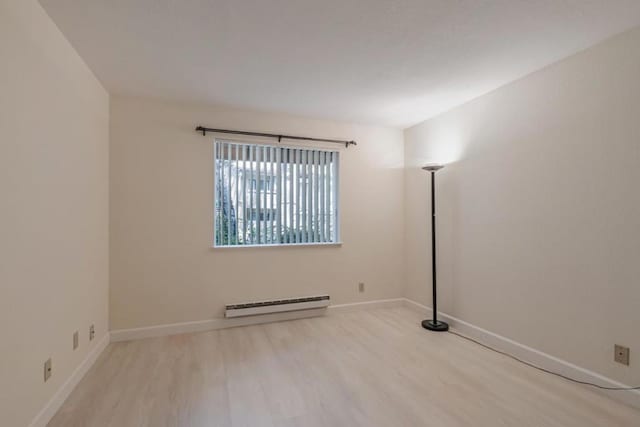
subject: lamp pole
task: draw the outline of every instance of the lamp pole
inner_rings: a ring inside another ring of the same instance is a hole
[[[433,318],[429,320],[422,320],[422,326],[426,329],[438,332],[443,332],[448,331],[449,325],[445,322],[439,321],[437,318],[437,286],[436,263],[436,216],[435,193],[435,172],[444,167],[444,165],[436,164],[431,164],[423,167],[422,169],[430,172],[431,182],[431,226],[432,270],[432,296]]]

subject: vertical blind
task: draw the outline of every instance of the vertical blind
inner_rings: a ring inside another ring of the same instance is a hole
[[[215,185],[214,240],[215,246],[268,245],[323,243],[334,243],[338,241],[339,230],[338,217],[338,174],[339,152],[304,148],[283,148],[269,145],[247,144],[215,141]]]

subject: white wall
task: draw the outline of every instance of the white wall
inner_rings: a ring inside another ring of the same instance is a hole
[[[108,95],[35,0],[8,0],[0,2],[0,159],[0,382],[0,423],[4,426],[25,426],[30,422],[100,339],[104,337],[108,327]],[[49,357],[53,357],[53,375],[46,384],[43,380],[43,363]],[[72,351],[72,333],[80,331],[80,347]],[[96,328],[96,339],[89,344],[88,329],[93,322]]]
[[[640,30],[629,32],[404,132],[392,129],[302,118],[293,116],[121,97],[112,99],[109,129],[109,96],[35,1],[10,0],[0,3],[0,204],[0,384],[2,425],[27,425],[108,329],[108,296],[112,330],[221,317],[224,303],[329,292],[335,304],[404,296],[429,304],[428,179],[418,166],[428,162],[456,160],[438,175],[440,275],[442,307],[449,314],[626,383],[640,383],[639,287],[640,181],[640,53]],[[196,124],[358,140],[359,145],[341,152],[341,247],[211,249],[213,191],[212,140],[193,131]],[[632,347],[632,364],[628,369],[611,361],[614,342]],[[42,362],[52,355],[55,375],[45,384],[42,380]],[[71,350],[71,337],[74,330],[81,332],[80,349]],[[98,337],[89,345],[86,328],[95,323]],[[364,295],[356,290],[359,281],[367,283]]]
[[[640,199],[640,28],[615,38],[405,131],[406,252],[407,297],[430,304],[430,251],[427,242],[428,177],[418,166],[431,161],[455,161],[437,174],[440,285],[442,310],[456,317],[628,384],[640,383]],[[614,342],[632,347],[630,368],[612,362]]]
[[[110,190],[111,249],[110,312],[112,330],[223,317],[224,304],[263,299],[329,293],[334,304],[403,296],[403,134],[400,130],[307,119],[280,114],[261,113],[113,96],[111,105]],[[342,247],[211,248],[213,208],[213,136],[204,137],[193,129],[200,124],[222,128],[251,130],[357,140],[359,146],[341,150],[341,217]],[[366,293],[358,293],[357,283],[366,282]]]

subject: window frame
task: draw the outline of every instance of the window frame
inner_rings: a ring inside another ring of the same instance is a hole
[[[212,169],[214,177],[213,182],[213,210],[212,214],[213,218],[212,241],[211,249],[265,248],[280,247],[337,247],[342,246],[341,231],[341,187],[340,183],[341,169],[341,163],[340,159],[342,150],[331,147],[303,144],[286,145],[270,141],[250,140],[252,139],[242,140],[227,138],[214,138],[212,144],[213,150],[213,167]],[[328,152],[336,153],[335,165],[336,175],[334,184],[335,190],[335,206],[334,210],[335,232],[335,241],[331,242],[310,242],[266,243],[231,245],[220,245],[216,243],[217,218],[216,211],[218,188],[219,173],[217,165],[216,148],[217,143],[248,145],[272,147],[278,149],[286,149],[309,150]]]

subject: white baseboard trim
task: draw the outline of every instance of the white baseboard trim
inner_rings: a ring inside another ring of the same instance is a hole
[[[358,310],[400,306],[404,304],[404,298],[368,301],[355,303],[332,305],[326,308],[313,309],[233,318],[217,318],[213,319],[160,325],[129,329],[111,330],[111,342],[125,341],[188,333],[208,331],[233,327],[259,324],[336,314]]]
[[[94,348],[89,352],[85,358],[76,368],[69,377],[56,392],[41,411],[40,411],[29,425],[29,427],[45,427],[53,417],[71,393],[108,345],[110,341],[110,334],[107,332],[100,340]]]
[[[628,388],[629,386],[594,372],[512,340],[489,331],[439,311],[439,318],[449,323],[452,330],[498,350],[502,351],[531,363],[542,368],[582,381],[586,381],[604,386]],[[640,408],[640,390],[620,391],[615,391],[592,388],[600,393],[631,406]],[[432,312],[431,308],[404,297],[404,306],[413,309],[430,316]]]
[[[176,323],[128,329],[111,330],[111,342],[135,340],[156,337],[188,333],[200,332],[228,328],[233,327],[275,322],[279,321],[321,316],[325,314],[327,308],[320,308],[306,310],[259,315],[243,317],[229,318],[217,318],[206,320]]]

